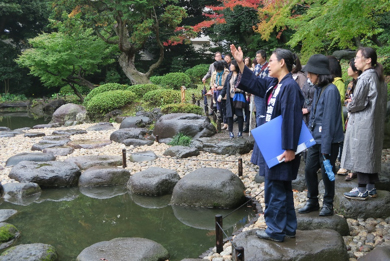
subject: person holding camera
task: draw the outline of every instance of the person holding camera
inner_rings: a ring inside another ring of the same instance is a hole
[[[308,190],[307,195],[308,199],[306,205],[297,211],[300,213],[307,213],[319,210],[318,195],[318,186],[317,171],[321,166],[322,175],[325,191],[322,208],[319,214],[321,216],[329,216],[333,215],[333,200],[335,193],[335,182],[329,180],[328,176],[325,172],[323,161],[329,159],[335,174],[335,162],[338,155],[339,145],[343,140],[343,127],[340,110],[341,110],[340,94],[337,88],[332,82],[334,80],[329,68],[329,61],[327,57],[321,54],[316,54],[310,57],[304,69],[307,73],[308,79],[314,84],[315,92],[310,115],[309,128],[317,144],[308,149],[306,161],[305,176]]]

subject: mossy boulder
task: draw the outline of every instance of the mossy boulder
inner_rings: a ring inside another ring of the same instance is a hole
[[[55,248],[51,245],[39,243],[33,244],[24,244],[18,245],[9,249],[2,253],[0,257],[0,261],[12,261],[16,260],[33,261],[54,261],[58,260],[58,255]]]
[[[20,233],[17,228],[13,225],[8,223],[2,222],[0,222],[0,250],[3,249],[10,247],[20,236]]]
[[[135,99],[135,94],[130,91],[116,90],[114,91],[109,91],[102,93],[98,94],[91,99],[88,103],[86,108],[88,112],[95,114],[104,114],[109,112],[123,107],[128,104],[132,103]]]

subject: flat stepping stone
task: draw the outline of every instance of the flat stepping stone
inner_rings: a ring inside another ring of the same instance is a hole
[[[22,132],[32,129],[29,127],[21,127],[23,128],[18,128],[13,130],[13,131]]]
[[[54,124],[39,124],[32,127],[34,129],[40,129],[49,128],[53,128],[60,127],[60,124],[56,123],[52,123]]]
[[[198,156],[200,154],[198,149],[194,148],[195,147],[181,146],[173,146],[169,148],[163,153],[164,156],[168,156],[180,158],[186,158],[194,156]]]
[[[79,177],[81,173],[80,169],[78,168],[76,164],[69,162],[58,162],[54,161],[42,162],[22,161],[13,167],[10,172],[9,177],[23,183],[31,182],[36,183],[42,188],[67,187],[77,186]]]
[[[9,158],[6,163],[6,166],[13,166],[17,164],[22,161],[31,161],[40,162],[49,161],[53,161],[56,159],[55,156],[49,153],[20,153]]]
[[[51,245],[39,243],[35,243],[33,244],[23,244],[15,246],[3,252],[0,257],[0,261],[13,261],[17,260],[30,261],[54,261],[58,260],[58,255],[55,248]]]
[[[70,135],[63,134],[65,135],[51,135],[45,136],[41,139],[44,140],[49,140],[54,141],[65,140],[70,138]]]
[[[0,138],[8,137],[12,137],[16,136],[17,133],[13,132],[0,132]]]
[[[6,131],[10,131],[12,130],[8,127],[2,126],[0,126],[0,132]]]
[[[135,146],[133,147],[148,145],[146,146],[150,146],[154,144],[154,142],[153,140],[149,140],[133,139],[124,139],[122,143],[127,146]]]
[[[156,197],[152,197],[148,196],[138,195],[131,193],[129,193],[131,198],[135,204],[136,204],[144,208],[155,209],[164,208],[168,206],[170,202],[171,196],[172,195],[167,195]]]
[[[382,190],[377,190],[378,196],[377,198],[369,198],[363,201],[359,200],[348,199],[344,197],[343,192],[348,192],[351,190],[348,188],[336,188],[336,194],[334,198],[334,208],[337,209],[338,213],[342,215],[346,218],[352,218],[354,219],[361,218],[365,219],[370,218],[386,218],[390,216],[390,192]]]
[[[73,153],[74,151],[74,149],[70,147],[50,147],[52,148],[47,148],[42,150],[43,153],[49,153],[55,156],[66,156]]]
[[[237,138],[231,139],[227,137],[225,138],[200,138],[196,141],[200,141],[202,145],[200,149],[207,152],[214,153],[220,155],[229,155],[244,154],[248,153],[253,149],[254,143],[253,138],[245,139],[247,138]]]
[[[276,242],[268,240],[260,239],[255,234],[256,230],[245,231],[236,236],[233,240],[232,244],[244,248],[245,260],[260,260],[264,261],[291,260],[314,260],[318,261],[341,260],[349,261],[349,257],[343,239],[339,233],[333,230],[327,229],[319,229],[317,230],[309,230],[305,231],[297,230],[296,238],[285,238],[285,242]]]
[[[135,116],[131,117],[128,117],[124,118],[122,122],[121,121],[120,129],[129,128],[143,128],[147,126],[148,125],[152,124],[153,121],[148,117],[142,116]]]
[[[298,227],[299,230],[304,230],[327,229],[331,229],[335,230],[342,236],[349,236],[350,234],[349,228],[346,219],[337,215],[323,217],[319,216],[319,211],[315,211],[305,214],[301,214],[297,213],[297,217]]]
[[[161,260],[165,260],[169,259],[169,254],[167,250],[160,244],[154,241],[148,239],[140,238],[116,238],[109,241],[105,241],[94,244],[84,249],[77,257],[76,261],[83,261],[100,260],[103,256],[106,260],[125,261],[131,260],[134,261],[156,260],[155,261]]]
[[[82,139],[80,140],[76,140],[70,141],[67,145],[75,149],[94,149],[103,147],[108,145],[111,144],[111,140],[94,140]]]
[[[126,187],[127,186],[110,186],[108,187],[79,187],[79,191],[84,195],[91,198],[100,199],[108,199],[122,195],[129,193]]]
[[[360,258],[359,257],[359,261],[385,261],[390,260],[390,246],[386,245],[388,246],[378,246],[364,256]]]
[[[92,167],[103,166],[122,166],[122,156],[117,156],[97,155],[94,155],[90,156],[86,156],[72,157],[65,160],[65,162],[69,162],[74,163],[81,169],[84,170],[88,169]],[[119,151],[118,154],[120,153]]]
[[[172,194],[171,205],[214,208],[231,209],[237,207],[246,201],[246,199],[244,195],[245,187],[241,179],[229,170],[218,168],[200,168],[184,176],[175,186]]]
[[[149,161],[153,161],[158,158],[156,154],[152,151],[144,151],[146,152],[142,152],[134,153],[130,154],[129,160],[132,162],[140,162]]]
[[[127,186],[131,191],[133,193],[139,195],[162,196],[162,195],[171,194],[175,185],[181,179],[177,172],[173,170],[156,167],[152,167],[143,171],[136,173],[129,178]]]
[[[78,187],[94,187],[109,186],[126,185],[129,180],[130,176],[130,172],[128,170],[120,168],[95,167],[94,167],[83,172],[79,179]]]
[[[115,129],[115,128],[112,123],[106,122],[101,122],[97,124],[87,128],[86,130],[89,131],[102,131],[111,130]]]
[[[70,143],[70,139],[65,139],[61,140],[42,140],[38,143],[34,144],[31,149],[33,151],[42,151],[47,148],[58,147],[60,147],[66,145],[69,141]]]
[[[35,132],[28,132],[30,133],[26,133],[25,132],[24,137],[34,138],[38,137],[42,137],[45,136],[45,133]]]
[[[20,237],[20,233],[17,228],[13,225],[8,223],[2,222],[0,224],[0,236],[1,234],[0,243],[0,250],[7,248],[14,244],[19,237]]]
[[[0,222],[4,222],[5,221],[17,213],[17,210],[11,209],[0,209]]]
[[[127,128],[125,129],[120,129],[118,130],[113,132],[110,136],[110,140],[120,143],[127,139],[139,139],[144,140],[148,133],[148,130],[144,128]]]
[[[86,134],[87,132],[86,130],[76,129],[68,129],[66,130],[59,130],[53,131],[52,135],[70,135],[70,136],[78,134]]]

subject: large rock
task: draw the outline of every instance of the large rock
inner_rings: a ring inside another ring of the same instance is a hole
[[[7,202],[10,199],[21,199],[25,197],[29,197],[35,194],[39,194],[41,193],[41,189],[38,184],[34,183],[8,183],[3,185],[4,191],[4,198]]]
[[[140,116],[135,116],[133,117],[128,117],[124,118],[122,122],[121,121],[120,129],[129,128],[144,128],[149,125],[152,124],[153,121],[148,117]]]
[[[253,149],[254,143],[254,139],[252,138],[247,139],[241,138],[232,139],[228,138],[201,138],[196,140],[201,142],[201,150],[208,152],[217,154],[222,155],[228,155],[245,154],[249,152]]]
[[[24,244],[18,245],[7,250],[2,253],[0,257],[0,261],[14,261],[18,260],[22,261],[54,261],[58,260],[58,256],[54,247],[50,245],[46,244],[38,243],[32,244]]]
[[[130,173],[128,170],[119,168],[113,168],[93,167],[83,172],[79,179],[79,187],[94,187],[109,186],[124,185],[128,182],[130,177]]]
[[[8,127],[2,126],[0,126],[0,132],[7,131],[7,132],[12,130]]]
[[[53,161],[56,159],[54,155],[50,153],[20,153],[9,158],[6,163],[6,166],[13,166],[17,164],[22,161],[33,161],[38,162]]]
[[[105,241],[94,244],[84,249],[77,257],[77,261],[83,261],[100,260],[103,256],[106,260],[125,261],[131,260],[134,261],[155,261],[166,260],[169,258],[169,254],[167,250],[161,245],[151,240],[142,238],[116,238],[109,241]]]
[[[79,105],[70,103],[63,105],[60,107],[53,113],[51,123],[58,123],[62,125],[67,121],[76,121],[76,115],[80,113],[86,114],[87,112],[84,106]]]
[[[157,134],[161,139],[172,137],[179,133],[181,133],[187,136],[192,137],[198,138],[203,137],[209,137],[215,134],[216,130],[214,126],[210,123],[210,119],[208,117],[195,114],[178,113],[174,113],[165,115],[159,118],[155,124],[153,133],[156,137]]]
[[[120,129],[114,132],[110,135],[110,140],[120,143],[123,143],[124,140],[129,139],[139,139],[144,140],[148,133],[148,130],[143,128],[128,128],[124,129]]]
[[[65,100],[61,99],[55,99],[57,100],[53,100],[48,103],[49,104],[44,105],[43,110],[43,111],[48,113],[52,113],[57,109],[66,103]]]
[[[364,256],[358,259],[360,261],[386,261],[390,260],[390,246],[377,246],[370,252]]]
[[[128,183],[128,187],[132,193],[140,195],[163,196],[161,195],[171,194],[173,189],[176,184],[180,179],[180,177],[177,172],[173,170],[156,167],[152,167],[143,171],[136,173],[130,177]]]
[[[40,129],[49,128],[53,128],[60,127],[60,124],[56,123],[51,123],[53,124],[39,124],[32,127],[34,129]]]
[[[229,170],[217,168],[200,168],[184,176],[176,185],[173,191],[171,204],[174,205],[215,208],[223,208],[228,209],[237,207],[245,201],[244,191],[245,187],[241,180]]]
[[[74,163],[81,169],[84,170],[92,167],[103,166],[121,166],[122,164],[122,157],[120,156],[115,156],[97,155],[93,155],[91,156],[84,156],[72,157],[65,160],[65,162],[69,162]]]
[[[346,218],[351,218],[355,219],[360,218],[366,219],[370,217],[373,218],[386,218],[390,216],[390,192],[382,190],[377,190],[378,196],[377,198],[370,198],[364,201],[348,199],[343,196],[343,193],[351,190],[348,188],[336,188],[336,194],[334,200],[334,208],[341,214]]]
[[[199,150],[193,147],[183,146],[172,146],[165,151],[163,155],[168,156],[180,158],[186,158],[199,155]]]
[[[282,260],[321,261],[338,260],[336,261],[349,260],[347,250],[342,237],[338,232],[328,229],[321,229],[317,230],[309,230],[305,231],[297,230],[296,238],[285,238],[285,242],[276,242],[268,240],[260,239],[255,234],[256,230],[245,231],[236,236],[233,241],[233,244],[244,248],[245,260],[279,261]]]
[[[306,230],[327,229],[331,229],[335,230],[342,236],[348,236],[350,232],[349,233],[349,228],[346,219],[337,215],[323,217],[318,215],[320,213],[317,211],[305,214],[301,214],[297,213],[297,217],[298,227],[299,230]]]
[[[22,161],[13,167],[9,173],[9,177],[14,179],[20,182],[31,182],[36,183],[42,188],[62,187],[66,187],[77,186],[79,177],[81,173],[79,169],[76,164],[69,162],[58,162],[52,161],[46,162],[42,162]]]
[[[17,213],[17,210],[11,209],[0,209],[0,222],[4,222],[5,221]]]
[[[20,237],[20,233],[18,229],[13,225],[8,223],[2,222],[0,224],[0,250],[7,248],[14,244],[16,240]]]
[[[102,131],[111,130],[115,129],[112,123],[108,122],[101,122],[97,124],[87,128],[87,131]]]

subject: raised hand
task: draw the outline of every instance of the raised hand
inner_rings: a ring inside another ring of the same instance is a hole
[[[232,44],[231,46],[230,44],[230,49],[232,54],[234,58],[237,62],[238,63],[242,63],[243,61],[243,53],[241,49],[241,47],[236,48],[234,44]]]

